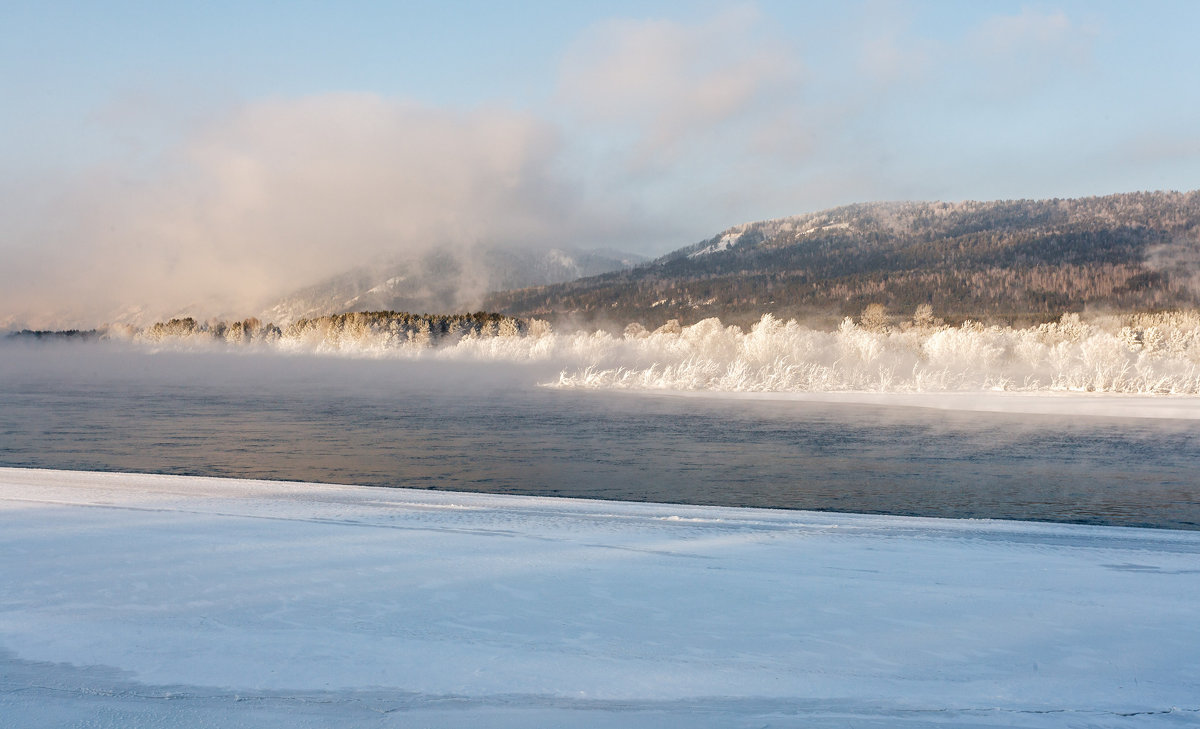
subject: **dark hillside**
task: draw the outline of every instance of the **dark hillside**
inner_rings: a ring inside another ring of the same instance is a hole
[[[514,315],[655,324],[674,318],[686,323],[716,315],[731,323],[756,320],[767,311],[783,317],[837,318],[858,313],[869,303],[879,303],[896,313],[909,313],[920,304],[931,304],[939,317],[1016,321],[1044,320],[1087,308],[1144,309],[1193,307],[1200,301],[1200,193],[1154,192],[1068,200],[859,204],[805,215],[741,225],[640,267],[562,284],[497,293],[484,302],[487,309]]]

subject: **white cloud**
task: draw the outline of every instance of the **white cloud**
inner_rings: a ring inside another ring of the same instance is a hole
[[[1091,61],[1097,33],[1095,28],[1070,17],[1063,11],[1044,12],[1026,7],[1016,15],[996,15],[985,20],[966,36],[966,55],[990,67],[991,71],[1007,79],[1009,85],[1034,85],[1064,67],[1085,68]]]
[[[862,44],[858,68],[868,77],[880,83],[893,83],[901,80],[922,78],[932,66],[934,56],[929,47],[907,43],[904,39],[893,33],[878,35],[869,39]]]
[[[985,20],[975,32],[974,39],[984,51],[999,54],[1007,54],[1035,48],[1061,48],[1066,41],[1073,42],[1076,35],[1076,28],[1064,11],[1043,12],[1027,7],[1015,15],[998,15]]]
[[[795,91],[800,79],[800,62],[792,50],[768,32],[756,11],[743,6],[694,25],[668,20],[613,20],[592,28],[568,50],[560,73],[559,97],[586,119],[596,122],[632,125],[639,140],[636,153],[644,157],[673,156],[680,144],[723,125],[769,115],[777,103]]]
[[[874,0],[865,4],[858,13],[857,23],[847,34],[858,38],[856,66],[859,73],[876,87],[894,85],[903,82],[926,81],[942,49],[939,44],[920,35],[914,26],[913,8],[885,0]]]
[[[556,244],[583,224],[578,200],[559,171],[558,139],[553,127],[527,114],[494,107],[452,112],[358,93],[256,102],[192,136],[167,163],[138,182],[122,181],[122,169],[100,170],[72,183],[73,192],[12,213],[5,224],[12,264],[1,276],[0,311],[58,311],[48,319],[87,322],[101,310],[133,301],[163,313],[198,303],[201,313],[253,311],[264,299],[366,262],[409,257],[433,250],[462,250],[475,243],[534,246]]]
[[[1098,33],[1094,25],[1072,18],[1063,11],[1046,12],[1024,7],[1019,13],[987,16],[955,38],[938,40],[920,35],[906,10],[891,3],[873,3],[864,24],[856,67],[865,80],[881,86],[890,86],[905,82],[923,85],[928,90],[951,89],[965,73],[973,97],[978,95],[1007,96],[1037,88],[1068,71],[1085,69],[1091,62]]]

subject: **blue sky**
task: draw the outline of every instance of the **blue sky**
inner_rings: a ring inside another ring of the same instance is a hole
[[[1148,189],[1194,189],[1200,176],[1199,2],[523,3],[6,2],[0,8],[0,251],[11,263],[0,276],[0,324],[30,317],[22,308],[94,309],[120,304],[247,306],[366,261],[415,254],[433,247],[475,245],[607,247],[655,254],[700,240],[736,223],[867,200],[1068,197]]]

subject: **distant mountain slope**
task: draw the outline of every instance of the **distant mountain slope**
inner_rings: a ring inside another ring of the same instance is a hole
[[[753,321],[767,311],[780,316],[837,317],[859,313],[867,304],[878,303],[897,313],[911,313],[918,304],[932,304],[935,314],[949,318],[1042,319],[1089,307],[1131,309],[1195,306],[1200,300],[1200,195],[1200,191],[1121,194],[1094,198],[981,202],[914,202],[857,204],[809,214],[735,226],[713,237],[635,268],[561,284],[495,294],[485,299],[484,308],[514,315],[658,323],[675,317],[685,323],[716,315],[729,322]]]
[[[558,283],[631,267],[646,260],[640,256],[609,251],[582,251],[569,249],[533,250],[506,250],[481,247],[465,253],[439,252],[401,263],[359,268],[336,275],[321,283],[303,288],[279,300],[258,314],[261,319],[283,325],[302,319],[340,313],[373,311],[458,312],[479,309],[486,292]]]

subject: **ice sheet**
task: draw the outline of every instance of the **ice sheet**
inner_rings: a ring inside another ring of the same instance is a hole
[[[556,499],[164,476],[0,469],[0,713],[20,726],[417,726],[1184,726],[1200,720],[1200,532],[946,520]]]

